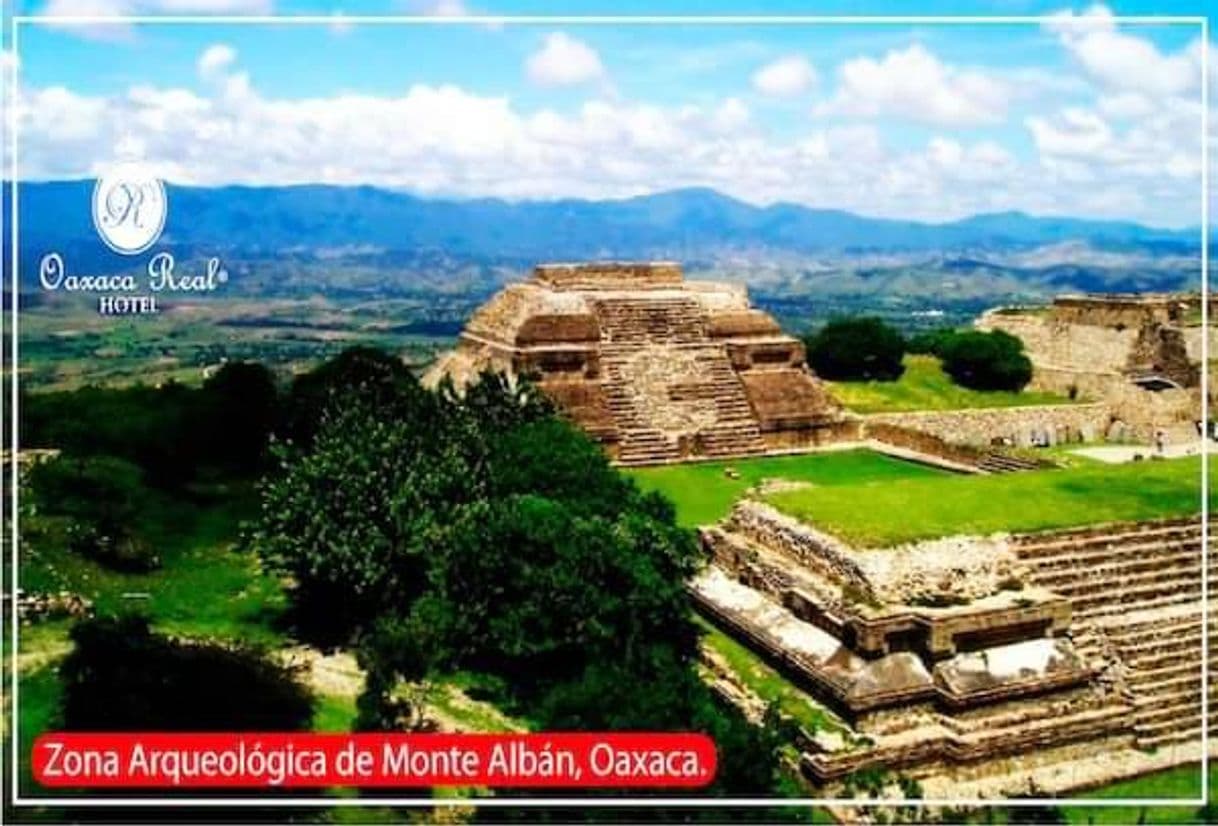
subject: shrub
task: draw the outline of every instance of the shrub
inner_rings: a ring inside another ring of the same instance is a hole
[[[1023,351],[1023,344],[1018,338],[1002,331],[968,331],[954,334],[941,345],[941,356],[944,370],[958,385],[979,390],[1019,391],[1031,380],[1032,364]]]
[[[40,510],[50,515],[70,517],[67,535],[68,549],[117,571],[143,573],[158,568],[161,562],[150,546],[134,529],[142,499],[148,494],[142,483],[142,473],[138,467],[124,460],[109,456],[75,457],[63,455],[36,465],[30,470],[28,479],[32,495]]]
[[[75,646],[58,669],[63,686],[61,713],[64,729],[82,731],[160,730],[181,731],[269,731],[306,729],[312,721],[313,703],[311,692],[297,681],[295,670],[277,663],[258,650],[199,641],[179,641],[152,632],[143,617],[85,619],[74,626],[70,634]]]
[[[944,344],[957,334],[954,329],[947,327],[932,330],[919,332],[907,340],[907,351],[912,354],[941,356]]]
[[[830,321],[824,328],[806,340],[808,362],[818,375],[829,380],[869,380],[890,381],[898,379],[905,370],[902,361],[905,351],[905,342],[900,333],[877,318],[851,318]]]

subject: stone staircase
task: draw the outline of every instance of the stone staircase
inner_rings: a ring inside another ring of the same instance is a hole
[[[625,465],[635,465],[661,463],[680,460],[679,441],[660,430],[646,424],[631,392],[629,380],[622,374],[628,357],[628,350],[611,354],[607,352],[602,355],[601,367],[603,374],[602,386],[605,405],[615,423],[618,436],[618,461]]]
[[[1125,697],[1132,707],[1136,745],[1149,750],[1199,738],[1201,723],[1201,525],[1198,517],[1127,525],[1115,525],[1014,538],[1019,556],[1033,568],[1031,583],[1071,598],[1073,613],[1072,625],[1082,637],[1103,636],[1119,661]]]
[[[609,344],[631,343],[636,344],[654,343],[675,344],[707,341],[705,314],[697,300],[686,296],[655,296],[651,297],[630,296],[602,297],[590,302],[599,324],[602,343]]]
[[[627,296],[603,296],[591,302],[600,324],[602,389],[605,405],[614,420],[618,437],[617,461],[625,465],[666,463],[690,457],[737,457],[764,453],[765,447],[756,416],[723,344],[711,342],[706,335],[706,317],[698,302],[691,297],[656,295],[647,297]],[[630,374],[632,362],[653,357],[660,366],[676,354],[694,370],[674,377],[663,398],[641,398]],[[694,403],[713,410],[713,422],[691,430],[660,426],[664,406]]]
[[[993,451],[989,451],[982,455],[976,463],[976,467],[983,472],[993,474],[1017,472],[1037,469],[1042,466],[1033,460],[1025,459]]]
[[[723,345],[697,347],[697,360],[706,375],[706,382],[688,389],[714,402],[716,413],[716,424],[699,431],[697,435],[699,453],[709,457],[728,457],[757,455],[766,451],[759,425],[742,383],[732,366]],[[687,392],[687,388],[678,388],[673,394],[679,396]]]

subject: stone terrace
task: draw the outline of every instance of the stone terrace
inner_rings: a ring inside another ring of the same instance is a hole
[[[1200,754],[1201,642],[1201,525],[1199,517],[1104,525],[1031,534],[947,538],[894,548],[861,551],[761,504],[745,501],[722,524],[702,530],[715,563],[690,586],[701,608],[712,620],[753,648],[851,724],[854,735],[844,738],[803,737],[802,769],[831,792],[848,773],[877,765],[921,778],[927,793],[953,797],[1026,793],[1031,782],[1042,791],[1064,791],[1198,759]]]
[[[425,379],[433,383],[446,374],[462,385],[486,368],[535,377],[541,387],[573,420],[604,444],[612,457],[624,465],[661,463],[700,457],[739,457],[836,440],[846,425],[842,412],[805,365],[802,344],[782,332],[770,316],[749,307],[746,291],[733,285],[685,281],[678,263],[629,263],[546,264],[536,268],[532,280],[506,288],[473,315],[455,350],[443,357]]]

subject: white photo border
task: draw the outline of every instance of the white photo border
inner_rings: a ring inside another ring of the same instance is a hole
[[[20,284],[18,276],[18,126],[19,26],[53,23],[58,26],[117,24],[331,25],[336,15],[13,15],[9,16],[9,45],[14,62],[6,95],[11,150],[9,175],[10,255],[11,284],[9,429],[11,499],[10,562],[10,678],[11,804],[15,807],[254,807],[423,807],[570,807],[593,808],[646,807],[721,808],[775,807],[779,808],[864,806],[871,807],[1026,807],[1050,805],[1076,807],[1188,807],[1208,805],[1209,730],[1209,589],[1208,426],[1201,435],[1202,603],[1201,792],[1200,798],[1032,798],[887,800],[850,798],[735,798],[721,797],[433,798],[403,797],[346,798],[322,796],[225,797],[22,797],[20,793],[18,711],[18,620],[16,596],[19,578],[18,551],[18,299]],[[339,20],[348,25],[747,25],[1040,25],[1051,18],[1047,15],[856,15],[464,15],[447,17],[343,14]],[[1201,166],[1202,422],[1209,423],[1209,155],[1209,20],[1207,16],[1113,15],[1113,22],[1129,25],[1199,26],[1202,41],[1201,128]],[[0,522],[4,503],[0,496]]]

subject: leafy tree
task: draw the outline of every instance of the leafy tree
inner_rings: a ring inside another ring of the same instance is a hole
[[[817,375],[830,380],[867,380],[890,381],[898,379],[905,370],[902,361],[905,351],[905,343],[900,333],[877,318],[847,318],[832,320],[818,332],[805,340],[808,362]]]
[[[150,632],[146,618],[129,616],[120,618],[99,618],[81,621],[71,629],[74,647],[58,669],[62,684],[61,715],[64,729],[90,731],[138,730],[143,731],[265,731],[306,729],[313,715],[313,697],[297,679],[297,674],[256,649],[195,641],[182,642]]]
[[[381,406],[368,397],[353,395],[347,405],[334,407],[323,418],[310,450],[283,443],[272,448],[281,468],[262,483],[262,513],[249,539],[271,568],[290,575],[296,584],[291,596],[303,631],[335,643],[381,614],[404,610],[422,590],[429,538],[455,507],[480,495],[481,480],[470,471],[478,447],[444,436],[453,427],[442,400],[414,384],[402,384],[401,393]]]
[[[907,342],[907,352],[914,354],[941,356],[944,344],[957,334],[954,329],[949,327],[943,327],[937,329],[920,332],[909,338]]]
[[[134,517],[144,490],[142,484],[143,474],[139,467],[126,460],[111,456],[75,456],[63,454],[31,466],[27,477],[30,490],[39,509],[49,514],[68,516],[110,530],[130,521]]]
[[[941,356],[944,370],[957,384],[979,390],[1019,391],[1031,380],[1032,365],[1025,353],[1020,339],[1003,331],[964,331],[955,334],[941,344]]]
[[[468,668],[507,675],[520,686],[542,677],[552,680],[578,671],[585,662],[607,658],[629,663],[648,652],[648,641],[659,637],[685,651],[693,651],[694,635],[683,585],[702,559],[689,533],[629,511],[613,521],[579,515],[563,503],[531,494],[465,506],[432,540],[427,590],[412,612],[416,627],[429,629],[435,664],[451,668]]]
[[[69,548],[74,552],[93,559],[112,569],[129,572],[147,572],[160,566],[160,560],[137,530],[137,516],[147,492],[142,483],[143,474],[139,467],[125,460],[109,456],[74,456],[62,454],[32,466],[28,476],[30,490],[39,509],[50,515],[65,516],[72,520],[67,530]]]
[[[206,449],[205,460],[242,475],[253,473],[261,468],[265,459],[270,435],[280,415],[278,392],[273,375],[264,365],[250,362],[227,362],[203,383],[198,404],[193,406],[194,436]]]
[[[293,382],[286,399],[282,435],[301,446],[310,444],[323,418],[335,403],[345,404],[351,396],[356,395],[369,399],[374,403],[393,400],[405,388],[418,383],[402,360],[376,348],[357,346],[348,349],[314,369],[297,377]]]

